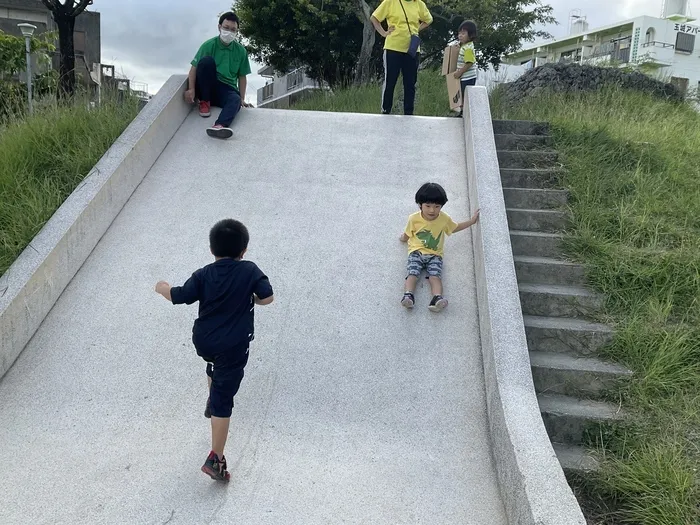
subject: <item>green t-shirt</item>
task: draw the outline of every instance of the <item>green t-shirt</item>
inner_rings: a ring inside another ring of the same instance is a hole
[[[237,42],[232,42],[228,46],[224,45],[219,36],[203,42],[191,64],[196,67],[201,58],[206,57],[212,57],[216,64],[217,72],[217,76],[220,81],[233,87],[238,91],[238,77],[250,74],[251,70],[246,49],[242,45]]]

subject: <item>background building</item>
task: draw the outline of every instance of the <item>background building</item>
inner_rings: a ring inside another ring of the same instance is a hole
[[[288,108],[293,105],[296,101],[320,89],[324,89],[321,85],[307,77],[303,68],[299,68],[282,75],[276,74],[271,66],[265,66],[258,71],[258,75],[268,79],[265,86],[257,90],[257,107],[280,108]]]
[[[504,57],[507,64],[535,67],[552,62],[571,62],[591,64],[610,64],[642,66],[645,71],[674,83],[685,92],[695,92],[700,89],[700,46],[696,45],[700,32],[700,24],[694,24],[695,19],[688,16],[688,0],[670,0],[663,3],[661,17],[642,16],[610,25],[590,30],[584,17],[577,17],[572,24],[569,36],[526,48],[518,52]]]

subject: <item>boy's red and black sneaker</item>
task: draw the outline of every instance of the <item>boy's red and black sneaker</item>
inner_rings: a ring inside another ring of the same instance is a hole
[[[208,475],[213,479],[217,481],[228,482],[230,479],[230,474],[227,470],[227,466],[225,457],[219,458],[215,452],[211,451],[207,459],[201,469],[204,473]]]
[[[199,104],[199,110],[200,116],[205,117],[205,118],[210,116],[211,114],[211,107],[210,102],[204,101],[200,101]]]

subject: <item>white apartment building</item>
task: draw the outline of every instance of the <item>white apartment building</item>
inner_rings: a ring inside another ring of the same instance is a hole
[[[553,62],[575,62],[593,65],[605,63],[640,66],[647,73],[666,79],[688,93],[700,90],[700,45],[695,44],[700,36],[700,24],[693,23],[697,20],[688,15],[688,0],[668,0],[663,3],[661,17],[642,16],[610,25],[590,30],[584,17],[580,17],[572,24],[569,36],[523,49],[504,58],[504,63],[519,66],[534,67]]]
[[[258,71],[259,75],[268,79],[265,86],[257,90],[257,106],[262,107],[287,109],[300,99],[319,89],[323,89],[318,83],[307,77],[303,68],[299,68],[282,75],[275,73],[274,69],[270,66],[265,66]]]

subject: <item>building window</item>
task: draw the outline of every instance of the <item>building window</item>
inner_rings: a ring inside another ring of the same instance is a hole
[[[676,52],[692,53],[694,51],[694,47],[696,35],[686,33],[678,32],[676,42]]]
[[[84,55],[86,51],[86,36],[85,32],[79,31],[74,31],[74,51],[76,54],[80,54]]]
[[[649,44],[655,41],[655,31],[653,28],[649,28],[646,32],[645,41],[646,44]]]

